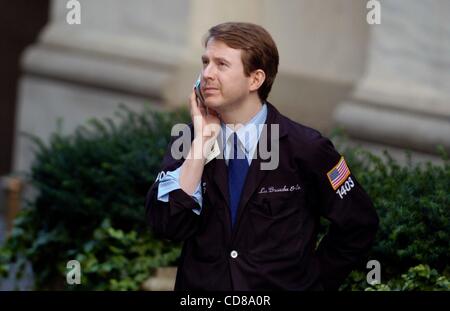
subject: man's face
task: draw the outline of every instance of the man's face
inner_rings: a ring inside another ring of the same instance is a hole
[[[243,64],[241,58],[241,50],[232,48],[220,41],[210,39],[207,44],[204,54],[202,56],[202,61],[203,65],[201,86],[206,106],[210,107],[218,112],[227,110],[233,106],[244,102],[249,95],[250,77],[245,77]]]

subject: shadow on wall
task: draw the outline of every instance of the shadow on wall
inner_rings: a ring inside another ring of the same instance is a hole
[[[0,115],[0,151],[0,176],[10,172],[12,163],[13,139],[14,135],[18,80],[21,72],[20,65],[21,56],[25,49],[36,40],[41,30],[48,21],[49,0],[36,0],[32,1],[22,0],[14,1],[2,1],[0,9],[0,100],[2,113]]]

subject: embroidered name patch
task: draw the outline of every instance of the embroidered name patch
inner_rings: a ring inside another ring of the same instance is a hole
[[[341,186],[345,181],[351,173],[344,159],[344,157],[341,157],[340,161],[327,173],[327,176],[333,189],[335,190]]]
[[[299,184],[295,184],[297,185],[288,186],[284,185],[283,187],[276,188],[272,186],[267,187],[262,187],[258,193],[259,194],[269,193],[280,192],[292,192],[301,190],[301,188]]]

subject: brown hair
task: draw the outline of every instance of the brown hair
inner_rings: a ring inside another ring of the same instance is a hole
[[[255,70],[260,69],[264,71],[266,76],[265,81],[258,90],[258,94],[261,100],[266,100],[270,92],[278,70],[279,56],[276,44],[269,33],[262,27],[258,25],[250,23],[234,22],[227,22],[215,26],[209,29],[204,39],[204,46],[206,47],[209,40],[214,39],[223,42],[233,49],[242,49],[242,60],[244,68],[244,73],[247,77]]]

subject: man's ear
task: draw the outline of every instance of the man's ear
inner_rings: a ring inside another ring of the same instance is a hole
[[[257,69],[250,74],[250,83],[249,90],[252,91],[257,91],[261,86],[264,83],[266,76],[264,71],[260,69]]]

